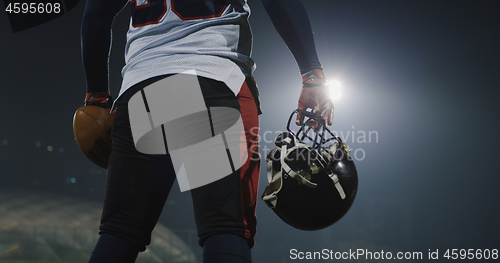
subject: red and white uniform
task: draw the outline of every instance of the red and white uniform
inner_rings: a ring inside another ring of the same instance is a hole
[[[193,1],[169,0],[156,0],[156,5],[160,3],[164,6],[154,6],[155,0],[136,0],[131,2],[132,14],[125,51],[125,58],[126,66],[122,69],[123,80],[120,95],[133,85],[155,76],[180,73],[195,69],[197,75],[224,82],[237,95],[245,79],[245,75],[250,75],[254,68],[254,64],[250,57],[252,41],[252,35],[248,21],[250,10],[246,0],[234,1],[225,6],[214,4],[212,11],[205,4],[200,10],[191,11]],[[148,9],[155,9],[156,14],[145,11]],[[164,8],[163,12],[157,10]]]

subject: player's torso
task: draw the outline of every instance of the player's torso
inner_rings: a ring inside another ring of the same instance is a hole
[[[124,86],[128,86],[147,76],[175,73],[193,69],[205,76],[224,81],[239,69],[245,75],[251,74],[254,65],[250,58],[252,37],[248,19],[250,12],[246,0],[226,1],[210,0],[133,0],[130,2],[131,14],[131,19],[128,33],[125,57],[126,65],[123,70],[124,80]]]

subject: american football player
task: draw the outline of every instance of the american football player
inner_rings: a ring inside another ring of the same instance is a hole
[[[151,240],[151,233],[157,222],[172,185],[177,175],[169,154],[144,154],[136,149],[130,123],[128,103],[135,93],[144,92],[145,87],[176,74],[194,70],[196,74],[207,107],[230,107],[239,110],[245,131],[246,147],[240,154],[248,156],[241,167],[222,179],[191,190],[200,245],[203,249],[203,262],[230,263],[251,262],[250,250],[254,245],[254,236],[256,232],[256,207],[260,165],[260,157],[258,151],[258,133],[260,108],[257,87],[253,78],[254,63],[250,56],[252,45],[252,36],[248,21],[250,9],[246,0],[94,0],[87,0],[82,23],[82,55],[87,85],[85,103],[108,107],[111,100],[108,85],[108,59],[111,43],[111,29],[115,16],[127,5],[131,15],[125,50],[125,65],[122,71],[123,80],[121,88],[112,110],[116,110],[112,131],[113,147],[109,162],[104,203],[100,226],[100,236],[89,262],[134,262],[139,252],[144,250]],[[310,21],[301,0],[261,0],[275,27],[297,61],[303,83],[298,105],[298,109],[311,109],[325,117],[330,125],[333,106],[327,92],[326,80],[316,53]]]

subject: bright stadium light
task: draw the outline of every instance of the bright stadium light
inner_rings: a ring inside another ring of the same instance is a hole
[[[330,93],[330,95],[333,100],[339,100],[342,94],[341,88],[341,84],[339,81],[333,80],[334,81],[329,81]]]

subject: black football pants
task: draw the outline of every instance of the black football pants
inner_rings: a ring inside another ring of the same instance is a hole
[[[140,83],[126,91],[118,102],[112,131],[113,149],[109,162],[104,203],[100,227],[100,233],[110,234],[123,240],[139,251],[144,251],[151,240],[151,233],[158,220],[176,176],[169,154],[161,155],[143,154],[135,149],[129,120],[128,101],[137,92],[154,82],[167,76],[160,76]],[[258,153],[258,109],[252,91],[257,88],[249,81],[244,83],[237,97],[224,83],[205,78],[198,77],[205,102],[207,107],[232,107],[240,111],[245,132],[246,149],[241,149],[241,154],[246,150],[248,158],[242,167],[224,178],[204,186],[191,190],[200,246],[209,237],[216,234],[234,234],[246,239],[251,248],[254,243],[254,237],[256,229],[256,217],[255,213],[260,165],[260,157]]]

